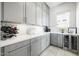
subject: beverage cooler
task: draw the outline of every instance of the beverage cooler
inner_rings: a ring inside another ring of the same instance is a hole
[[[64,38],[63,49],[68,50],[73,52],[78,53],[78,49],[79,51],[78,46],[78,41],[79,43],[78,35],[64,35]]]
[[[64,47],[62,48],[66,49],[69,49],[69,35],[64,35]]]
[[[77,50],[77,36],[71,36],[71,49],[73,50]]]

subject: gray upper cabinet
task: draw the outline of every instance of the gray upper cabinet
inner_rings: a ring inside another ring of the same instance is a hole
[[[26,2],[26,23],[29,24],[36,24],[36,6],[34,2]]]
[[[0,30],[1,28],[1,1],[0,3]],[[0,41],[1,39],[1,29],[0,31]]]
[[[25,7],[24,9],[25,3],[23,2],[4,2],[4,21],[16,22],[20,23],[24,23],[24,19],[25,21],[24,17],[24,13]]]
[[[46,16],[46,22],[47,26],[51,26],[49,25],[50,21],[49,15],[50,17],[49,12],[49,7],[47,7]]]
[[[42,3],[37,3],[36,6],[36,24],[42,26]]]
[[[49,9],[47,5],[44,3],[43,4],[43,10],[42,21],[43,19],[42,24],[44,26],[48,26],[49,24],[49,19],[48,21],[49,16],[48,13]]]
[[[51,42],[49,42],[53,45],[58,46],[58,34],[55,33],[51,33]]]
[[[36,20],[37,22],[36,21],[37,25],[45,26],[49,26],[49,7],[44,3],[36,3],[37,7],[36,8],[37,12],[36,13]]]
[[[1,1],[0,3],[0,22],[1,20]]]
[[[42,25],[44,26],[48,25],[45,23],[47,22],[46,19],[46,11],[43,10],[43,14],[42,19],[43,17],[42,21]]]
[[[62,34],[58,34],[58,45],[59,47],[63,47],[63,35]]]
[[[20,23],[24,23],[34,25],[47,26],[49,25],[49,11],[48,13],[49,9],[45,3],[39,2],[34,3],[36,2],[5,2],[3,3],[4,9],[3,7],[4,11],[3,9],[4,20],[3,21],[15,22]],[[17,21],[16,22],[16,20],[17,20]]]

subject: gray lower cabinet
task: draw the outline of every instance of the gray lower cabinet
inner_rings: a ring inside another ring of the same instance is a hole
[[[11,45],[5,46],[3,50],[4,50],[3,53],[4,56],[30,56],[30,52],[31,54],[30,49],[30,40],[25,40],[27,41],[24,41],[17,43]]]
[[[63,35],[62,34],[52,33],[51,34],[51,44],[52,44],[59,47],[63,47]]]
[[[31,56],[36,56],[41,54],[41,52],[45,50],[50,44],[50,34],[47,34],[33,39],[32,40],[34,41],[31,41]]]
[[[63,47],[63,35],[62,34],[58,34],[58,47]]]
[[[46,41],[47,48],[50,44],[50,34],[47,34],[46,37],[47,40]]]
[[[30,43],[29,45],[22,47],[10,52],[6,53],[5,56],[30,56]]]
[[[58,34],[55,33],[51,33],[51,42],[49,42],[53,45],[58,46]]]
[[[42,35],[41,44],[41,49],[42,51],[47,47],[46,42],[47,42],[46,39],[47,41],[46,36],[45,34],[43,37]]]
[[[1,47],[0,49],[0,57],[1,55]]]
[[[34,41],[31,41],[31,56],[36,56],[40,55],[41,51],[41,40],[38,36],[38,38],[34,38]],[[32,40],[33,40],[33,39],[32,38]]]
[[[31,40],[27,40],[17,43],[11,45],[5,46],[1,48],[0,49],[0,56],[2,54],[4,56],[39,56],[42,52],[43,51],[50,45],[50,34],[46,34],[32,39]],[[2,51],[1,52],[1,50],[2,50]]]

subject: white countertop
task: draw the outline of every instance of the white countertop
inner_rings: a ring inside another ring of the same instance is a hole
[[[33,38],[41,36],[47,34],[51,33],[49,32],[45,33],[44,33],[37,35],[20,35],[16,37],[11,38],[3,41],[1,39],[0,42],[0,47],[2,47],[16,43],[26,40],[29,40]]]
[[[51,32],[51,33],[58,34],[69,35],[71,35],[78,36],[79,34],[78,34],[66,33],[55,32]]]
[[[57,34],[70,35],[78,36],[79,34],[74,34],[66,33],[62,33],[50,32],[44,32],[46,33],[42,33],[37,35],[38,34],[34,35],[20,35],[16,37],[11,38],[3,41],[1,39],[0,42],[0,47],[2,47],[13,44],[24,41],[25,40],[31,40],[33,38],[41,36],[47,34],[52,33]]]

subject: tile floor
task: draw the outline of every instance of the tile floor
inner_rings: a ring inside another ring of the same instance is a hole
[[[50,46],[39,56],[77,56],[77,55],[73,53],[62,49],[54,46]]]

